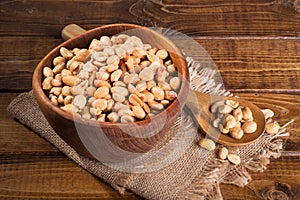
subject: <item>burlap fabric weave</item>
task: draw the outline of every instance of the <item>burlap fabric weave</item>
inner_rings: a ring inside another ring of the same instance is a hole
[[[164,157],[155,158],[155,152],[148,152],[152,156],[147,155],[142,159],[144,163],[139,163],[146,165],[150,162],[169,162],[166,167],[148,172],[134,173],[130,173],[114,169],[97,161],[91,160],[77,154],[76,151],[66,144],[53,130],[39,109],[32,92],[21,94],[12,101],[8,108],[8,112],[15,118],[55,146],[68,157],[88,171],[111,185],[115,189],[122,193],[126,190],[131,191],[147,199],[222,199],[222,195],[219,188],[219,183],[233,184],[242,187],[246,185],[251,178],[247,170],[258,171],[264,171],[269,162],[270,156],[276,158],[280,156],[284,141],[281,137],[288,135],[283,125],[278,134],[271,136],[266,133],[254,143],[250,145],[229,150],[236,153],[241,157],[242,161],[240,165],[234,165],[225,160],[218,159],[215,151],[209,152],[199,147],[196,142],[202,137],[205,137],[196,127],[188,114],[184,113],[177,123],[181,123],[183,129],[178,130],[176,126],[170,129],[173,135],[166,144],[174,148],[169,148],[168,153],[163,153]],[[223,95],[229,95],[229,93],[221,89],[211,78],[213,71],[208,71],[200,66],[192,62],[192,59],[188,58],[190,68],[191,80],[191,88],[199,91]],[[177,151],[175,147],[180,141],[183,146],[185,141],[189,144],[182,155],[180,153],[177,159],[169,159],[169,156],[176,156]],[[217,150],[221,145],[217,145]]]

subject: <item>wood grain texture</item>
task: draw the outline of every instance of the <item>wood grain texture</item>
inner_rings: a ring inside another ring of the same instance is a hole
[[[300,40],[274,39],[263,40],[261,39],[241,39],[237,40],[231,39],[195,39],[200,46],[195,48],[204,48],[206,53],[196,50],[190,53],[204,65],[211,62],[215,62],[222,76],[226,88],[230,90],[250,91],[254,90],[267,90],[276,89],[280,92],[287,92],[300,93],[300,56],[298,52],[300,52]],[[43,57],[56,46],[64,40],[60,39],[31,37],[12,37],[9,36],[0,38],[0,45],[7,48],[0,48],[0,90],[30,90],[33,71]]]
[[[151,26],[161,26],[167,28],[171,28],[190,35],[197,36],[247,36],[251,35],[258,36],[291,36],[298,37],[300,25],[300,4],[298,0],[257,0],[253,1],[249,0],[228,1],[192,0],[186,1],[166,0],[162,1],[158,0],[127,0],[95,1],[91,0],[85,1],[53,1],[49,0],[43,1],[36,1],[32,0],[28,1],[7,1],[1,1],[1,14],[0,35],[5,36],[9,35],[18,36],[24,35],[37,36],[49,36],[60,37],[59,32],[66,24],[73,23],[81,24],[84,28],[88,29],[105,24],[111,23],[128,22]]]
[[[104,182],[89,173],[68,159],[62,156],[12,156],[7,156],[1,155],[0,158],[1,165],[0,166],[0,199],[68,199],[72,200],[95,199],[93,200],[100,199],[110,200],[117,199],[140,199],[133,194],[125,193],[125,195],[121,195]]]

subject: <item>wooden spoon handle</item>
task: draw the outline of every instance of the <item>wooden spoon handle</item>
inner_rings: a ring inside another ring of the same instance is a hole
[[[70,39],[71,38],[77,37],[77,36],[86,32],[86,30],[76,24],[70,24],[66,26],[62,29],[61,34],[62,38],[66,40]]]

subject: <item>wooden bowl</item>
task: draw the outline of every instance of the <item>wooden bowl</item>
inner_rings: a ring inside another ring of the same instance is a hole
[[[164,137],[168,130],[174,123],[181,112],[187,96],[189,84],[189,76],[187,64],[179,49],[174,44],[174,43],[162,35],[148,28],[130,24],[114,24],[107,25],[93,29],[75,38],[68,40],[55,48],[41,60],[35,69],[32,82],[33,90],[36,99],[42,112],[56,133],[68,144],[80,154],[93,159],[99,157],[104,153],[110,154],[116,151],[109,152],[108,148],[115,145],[119,151],[142,153],[147,152],[153,148]],[[104,35],[111,36],[125,31],[129,35],[135,35],[141,38],[144,43],[150,43],[153,47],[162,48],[168,50],[174,64],[178,67],[178,71],[183,80],[178,94],[178,98],[173,102],[162,112],[151,118],[133,123],[126,123],[126,124],[107,122],[99,122],[81,119],[63,111],[58,107],[53,105],[42,89],[41,85],[43,76],[42,71],[43,67],[51,65],[53,58],[59,55],[59,51],[60,47],[65,47],[71,49],[76,47],[81,48],[87,48],[92,39],[99,38]]]

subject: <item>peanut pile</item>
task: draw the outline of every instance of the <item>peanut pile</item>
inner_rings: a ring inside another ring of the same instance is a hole
[[[215,119],[213,121],[213,125],[214,127],[219,129],[221,133],[225,134],[229,133],[232,138],[236,139],[240,139],[243,137],[244,133],[249,134],[254,133],[257,129],[257,124],[253,119],[253,115],[251,109],[248,107],[243,106],[239,105],[239,102],[232,100],[228,100],[228,99],[224,101],[218,101],[214,103],[211,107],[211,111],[214,115]]]
[[[113,37],[103,36],[99,39],[93,39],[88,48],[84,49],[75,48],[71,50],[64,47],[60,47],[60,56],[53,59],[52,66],[47,66],[43,68],[44,79],[41,86],[53,104],[58,106],[63,110],[67,112],[86,119],[97,120],[101,122],[119,122],[123,123],[132,122],[154,116],[160,112],[172,102],[177,96],[181,83],[176,67],[174,66],[167,50],[154,48],[148,44],[144,44],[141,39],[135,36],[129,36],[125,34],[121,34]]]

